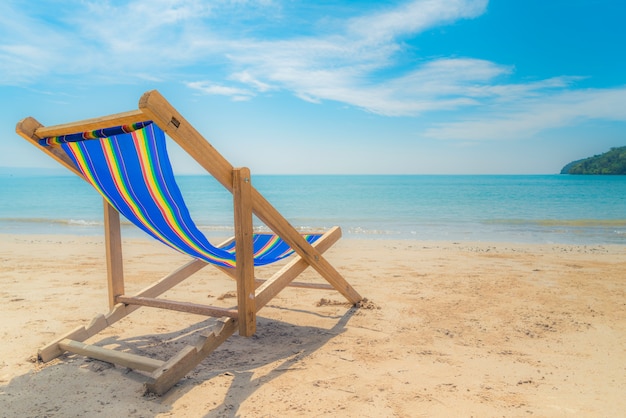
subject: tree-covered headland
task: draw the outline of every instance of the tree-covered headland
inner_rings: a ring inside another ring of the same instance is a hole
[[[626,146],[610,148],[611,150],[602,154],[580,160],[574,161],[563,167],[560,174],[583,174],[606,175],[626,175]]]

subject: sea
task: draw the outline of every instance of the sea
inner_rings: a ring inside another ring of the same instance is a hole
[[[345,237],[361,239],[400,239],[435,241],[463,241],[574,244],[579,245],[626,244],[626,176],[580,176],[556,175],[260,175],[253,177],[253,185],[298,229],[326,229],[335,225],[341,226]],[[62,234],[103,235],[102,198],[89,186],[76,176],[56,175],[0,174],[0,234]],[[195,222],[209,239],[229,236],[233,231],[232,196],[210,176],[180,175],[177,180]],[[142,236],[143,232],[125,222],[122,235],[129,237]],[[255,218],[255,228],[260,231],[267,229]]]

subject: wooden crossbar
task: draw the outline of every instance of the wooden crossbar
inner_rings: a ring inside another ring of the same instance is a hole
[[[122,295],[115,298],[118,303],[119,303],[164,309],[213,317],[223,317],[238,318],[238,310],[199,304],[161,299],[134,296],[136,297]]]
[[[140,109],[126,112],[69,123],[47,127],[41,126],[34,131],[34,134],[41,139],[46,138],[96,130],[147,121],[145,114]]]
[[[162,366],[166,362],[125,352],[122,352],[97,346],[85,344],[85,343],[68,339],[64,339],[59,342],[59,346],[64,350],[77,354],[104,361],[130,368],[143,371],[152,372]]]
[[[38,142],[41,139],[45,138],[45,136],[41,137],[34,133],[44,128],[42,124],[32,117],[27,117],[19,122],[16,127],[16,132],[21,136],[52,158],[81,178],[84,179],[82,174],[75,165],[68,155],[59,147],[41,147]]]
[[[334,290],[333,286],[327,283],[312,283],[304,282],[292,281],[286,285],[289,287],[300,288],[304,289],[327,290]],[[255,282],[257,286],[261,286],[269,280],[261,279],[256,279]]]

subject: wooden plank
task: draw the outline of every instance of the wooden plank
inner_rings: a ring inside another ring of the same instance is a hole
[[[106,328],[110,325],[108,321],[106,316],[102,314],[99,314],[95,316],[85,328],[85,332],[89,335],[93,330],[97,330],[96,333]]]
[[[128,315],[132,312],[127,305],[121,304],[123,303],[119,303],[114,306],[115,307],[105,315],[105,319],[107,323],[107,326],[110,326],[122,319]]]
[[[176,355],[153,372],[151,376],[152,380],[146,384],[147,390],[160,395],[164,394],[182,378],[193,369],[205,358],[237,330],[237,321],[231,318],[223,318],[218,325],[209,335],[194,346],[187,346]]]
[[[163,395],[168,391],[181,379],[198,365],[205,357],[200,357],[195,347],[187,345],[173,357],[168,360],[165,364],[153,372],[153,376],[158,375],[158,377],[153,379],[145,384],[146,391],[159,395]]]
[[[152,120],[205,169],[211,174],[228,190],[232,192],[232,176],[233,166],[172,106],[167,101],[158,91],[152,90],[144,94],[139,101],[139,108],[148,118]]]
[[[303,258],[297,257],[277,272],[263,284],[257,288],[256,299],[257,310],[259,310],[264,306],[292,281],[296,277],[304,271],[310,265]],[[317,251],[322,253],[329,249],[342,235],[340,227],[334,227],[328,231],[313,244]]]
[[[209,334],[209,335],[199,338],[199,339],[195,346],[196,349],[204,358],[212,352],[237,330],[237,321],[231,318],[220,318],[215,325]]]
[[[34,133],[44,127],[38,121],[31,117],[28,117],[19,122],[16,126],[16,132],[41,151],[45,153],[52,158],[81,178],[84,179],[81,172],[77,168],[73,162],[65,152],[59,147],[44,147],[39,144],[38,140],[42,138]]]
[[[249,168],[236,168],[233,172],[233,187],[234,217],[236,252],[236,263],[235,272],[237,284],[237,293],[239,317],[239,334],[246,337],[251,336],[256,332],[256,325],[255,290],[254,270],[253,225],[251,198],[251,180]]]
[[[237,310],[219,307],[205,305],[192,303],[145,297],[131,297],[122,295],[117,297],[117,301],[124,304],[158,308],[207,316],[218,317],[226,317],[237,318],[238,314]]]
[[[290,287],[306,289],[321,290],[334,290],[335,288],[331,285],[327,283],[316,283],[300,282],[290,281],[285,287]],[[255,279],[257,286],[260,286],[267,282],[267,281],[271,279],[264,280],[266,279]],[[308,267],[308,264],[305,266]]]
[[[82,342],[67,339],[60,341],[59,345],[63,350],[78,354],[103,361],[134,369],[148,372],[152,372],[162,366],[166,362],[159,360],[150,358],[129,353],[104,348],[97,346],[85,344]]]
[[[117,210],[110,205],[105,199],[103,199],[104,213],[104,222],[105,238],[108,294],[109,306],[110,310],[116,305],[116,297],[125,293],[124,288],[124,278],[120,216]]]
[[[125,112],[94,118],[46,127],[41,126],[34,132],[39,138],[43,138],[91,131],[111,127],[130,124],[150,120],[139,110],[134,110]]]
[[[65,339],[74,339],[83,341],[90,337],[89,336],[84,326],[80,326],[56,339],[50,343],[38,350],[38,359],[43,362],[47,362],[62,355],[65,350],[61,349],[59,345],[60,342]]]

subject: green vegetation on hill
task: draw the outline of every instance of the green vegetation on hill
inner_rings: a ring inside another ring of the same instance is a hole
[[[588,158],[572,162],[563,167],[560,174],[588,174],[611,175],[626,175],[626,146],[622,147],[616,147],[605,153]]]

